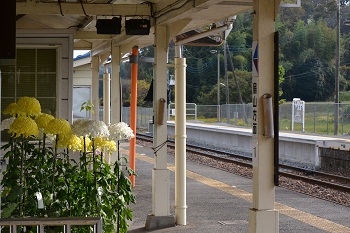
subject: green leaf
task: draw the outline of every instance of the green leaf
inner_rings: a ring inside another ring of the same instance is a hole
[[[9,203],[6,208],[3,209],[1,213],[1,214],[3,218],[8,218],[12,216],[12,213],[15,209],[17,207],[17,203]]]

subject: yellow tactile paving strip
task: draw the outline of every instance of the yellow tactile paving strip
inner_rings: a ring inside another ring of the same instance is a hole
[[[334,233],[350,233],[350,228],[333,222],[316,216],[299,210],[282,204],[275,201],[275,207],[279,212],[279,213],[295,219],[320,229],[326,231]],[[204,184],[222,191],[251,203],[252,201],[252,193],[247,192],[219,181],[209,178],[193,172],[187,170],[186,173],[188,178],[195,180]],[[149,163],[154,164],[154,159],[150,157],[140,154],[136,154],[136,158]],[[175,166],[168,163],[168,170],[175,172]],[[127,150],[121,149],[124,153],[128,154]]]

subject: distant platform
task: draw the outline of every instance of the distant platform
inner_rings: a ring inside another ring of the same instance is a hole
[[[350,136],[337,137],[333,136],[314,135],[302,133],[288,132],[280,132],[279,139],[279,153],[280,161],[285,162],[290,162],[310,168],[318,169],[321,168],[331,168],[348,169],[350,166]],[[235,150],[250,153],[252,148],[251,144],[252,132],[251,128],[245,128],[237,127],[225,124],[208,124],[193,122],[187,122],[186,125],[187,141],[192,142]],[[170,137],[174,137],[175,131],[175,121],[168,121],[168,134]]]

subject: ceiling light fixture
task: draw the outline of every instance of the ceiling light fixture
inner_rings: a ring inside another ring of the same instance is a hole
[[[150,21],[151,20],[142,18],[140,19],[133,19],[135,18],[131,19],[125,20],[125,27],[126,35],[149,35],[150,31]]]
[[[111,19],[97,19],[96,22],[97,34],[120,34],[121,32],[121,17],[114,17]]]

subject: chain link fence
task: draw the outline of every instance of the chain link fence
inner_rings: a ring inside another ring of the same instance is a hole
[[[206,123],[223,123],[240,127],[251,127],[252,113],[252,104],[232,104],[228,105],[196,105],[196,113],[194,117],[193,111],[186,111],[191,112],[187,117],[188,121],[194,120]],[[304,125],[305,129],[305,133],[309,133],[330,135],[334,135],[334,129],[335,123],[334,114],[336,105],[333,103],[305,103],[305,121]],[[338,135],[350,135],[350,104],[339,103]],[[281,131],[291,131],[292,121],[292,103],[285,103],[279,106],[279,122]],[[137,110],[137,127],[147,129],[149,122],[153,120],[153,109],[138,107]],[[123,121],[129,124],[130,114],[130,107],[123,107],[122,112],[122,121]],[[294,122],[294,132],[302,132],[302,124]],[[169,116],[169,120],[174,120],[175,116],[171,114]],[[193,107],[191,104],[191,110]]]
[[[350,104],[339,103],[339,116],[338,121],[335,121],[334,115],[336,107],[336,103],[305,103],[305,120],[304,125],[305,129],[305,133],[312,133],[319,134],[334,135],[334,128],[336,123],[338,122],[338,135],[348,135],[350,132]],[[252,108],[252,104],[233,104],[229,105],[222,105],[220,114],[218,122],[226,123],[232,125],[247,127],[251,127]],[[279,106],[279,123],[281,131],[292,131],[292,103],[286,103]],[[302,123],[294,122],[294,131],[298,132],[302,132]],[[202,114],[199,110],[197,114]]]

